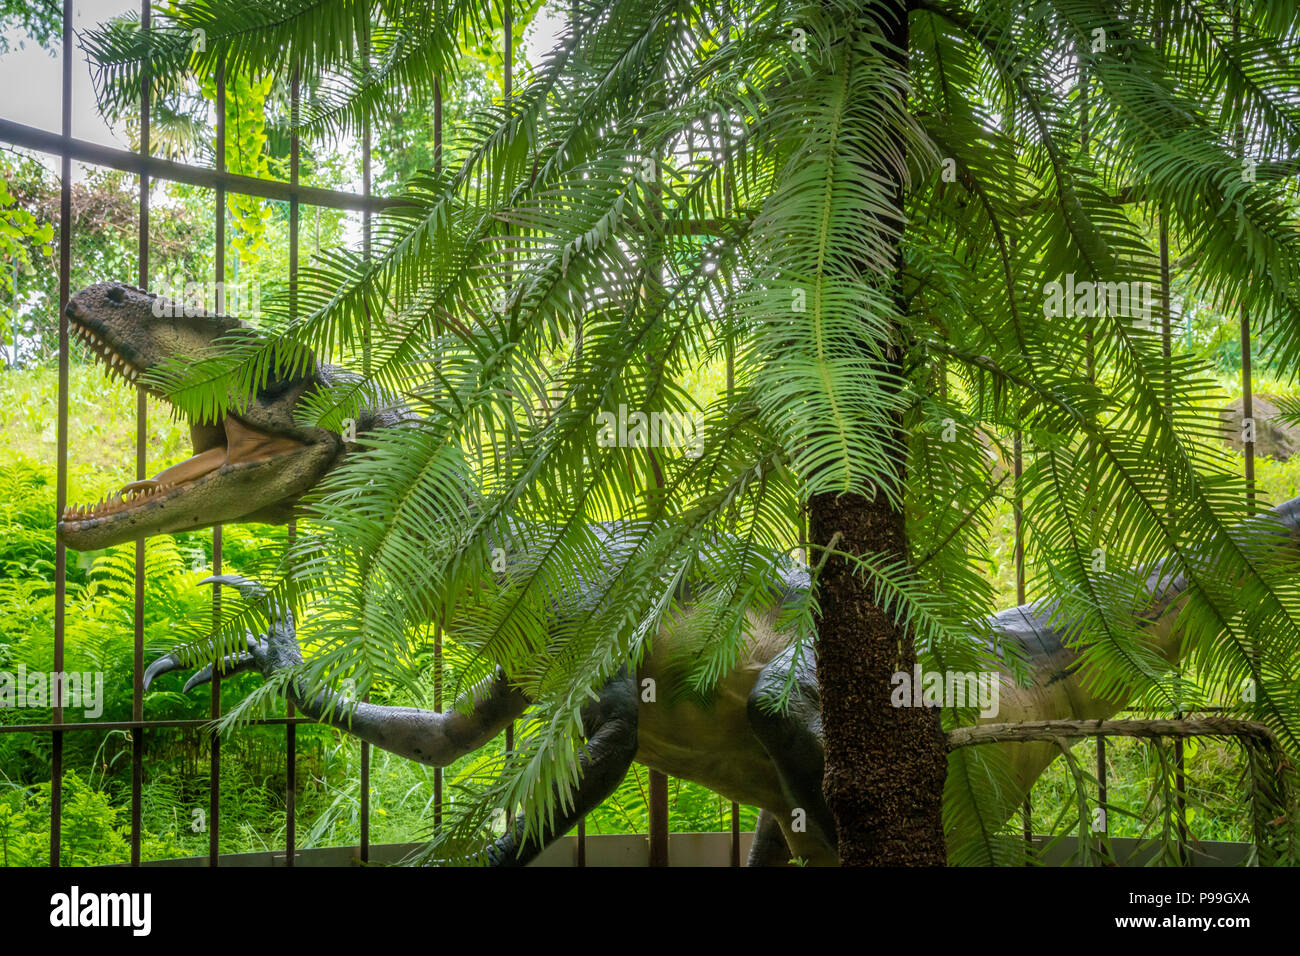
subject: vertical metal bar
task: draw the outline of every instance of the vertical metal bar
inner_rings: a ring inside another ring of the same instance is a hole
[[[1165,365],[1164,384],[1165,388],[1164,401],[1166,406],[1172,405],[1172,326],[1170,286],[1170,255],[1167,210],[1163,205],[1158,218],[1160,273],[1161,284],[1160,292],[1162,355]]]
[[[442,169],[443,125],[443,99],[440,79],[435,79],[434,98],[434,173],[440,173]]]
[[[1158,212],[1158,237],[1160,280],[1160,303],[1162,356],[1164,364],[1164,387],[1163,402],[1167,410],[1172,404],[1172,320],[1170,306],[1170,269],[1168,215],[1168,203],[1162,203]],[[1165,55],[1163,20],[1157,14],[1153,31],[1154,46],[1161,57]]]
[[[730,866],[738,868],[741,862],[740,843],[740,805],[733,801],[730,808],[731,818],[731,851]]]
[[[723,179],[723,218],[728,219],[731,215],[734,196],[734,177],[730,163],[731,159],[729,134],[723,141],[724,174]],[[734,403],[735,383],[735,340],[729,328],[726,339],[725,361],[726,359],[725,384],[728,404]],[[738,802],[731,802],[731,866],[740,867],[740,810]]]
[[[1170,256],[1167,206],[1162,204],[1158,214],[1158,236],[1160,279],[1161,340],[1164,365],[1164,403],[1168,408],[1172,405],[1173,392],[1172,369],[1172,332]],[[1177,853],[1178,860],[1184,863],[1183,848],[1187,838],[1184,795],[1185,773],[1183,740],[1177,737],[1174,742],[1175,762],[1175,803],[1179,843]],[[1247,466],[1248,496],[1253,494],[1253,446],[1247,446]],[[1160,54],[1164,53],[1163,22],[1157,19],[1155,30],[1155,42]],[[1248,343],[1247,338],[1247,351],[1242,354],[1247,366],[1242,372],[1249,392]],[[1250,415],[1248,408],[1243,406],[1243,417]],[[1177,719],[1182,719],[1183,715],[1180,711]],[[1237,25],[1234,19],[1234,32]]]
[[[209,800],[208,815],[209,843],[209,867],[219,866],[219,847],[221,754],[219,734],[215,728],[210,733]],[[214,666],[211,680],[209,716],[214,723],[221,715],[221,669]],[[222,528],[220,524],[213,527],[213,575],[222,574],[223,557],[222,552]],[[212,620],[214,632],[220,623],[222,614],[221,585],[213,584]]]
[[[286,806],[286,866],[294,867],[296,840],[296,764],[297,748],[296,725],[290,723],[286,730],[287,757]],[[290,199],[289,258],[290,311],[296,316],[298,300],[299,205],[298,198],[295,193]],[[292,126],[290,180],[292,186],[298,186],[300,158],[300,73],[295,65],[291,83],[291,122]],[[296,519],[289,522],[288,548],[291,550],[296,540]],[[286,712],[288,717],[295,717],[295,707],[290,699]]]
[[[512,92],[513,56],[513,19],[512,0],[504,0],[503,7],[504,62],[503,91],[508,110],[508,102]],[[507,753],[514,750],[514,724],[512,720],[507,726],[505,732],[505,745]],[[514,280],[512,273],[510,281]],[[505,231],[510,232],[508,226]]]
[[[71,182],[71,157],[65,150],[61,155],[58,359],[57,438],[56,457],[56,513],[62,516],[67,506],[68,397],[69,385],[69,333],[66,309],[70,296]],[[61,843],[61,800],[63,732],[55,730],[51,735],[51,784],[50,867],[59,867]],[[61,539],[56,538],[53,671],[61,674],[64,669],[66,586],[66,548]],[[73,26],[72,0],[63,0],[62,53],[62,133],[66,141],[71,135]],[[52,707],[52,723],[63,723],[62,696]],[[17,351],[17,337],[15,337],[15,358]]]
[[[574,363],[579,375],[582,362],[584,322],[584,316],[580,310],[575,319]],[[587,864],[587,844],[586,821],[584,816],[579,819],[577,827],[577,866],[584,869]]]
[[[295,866],[296,844],[296,763],[297,749],[296,724],[291,722],[286,725],[286,829],[285,833],[286,857],[286,867]],[[291,551],[296,539],[296,518],[289,521],[287,546]],[[296,710],[291,699],[286,700],[286,716],[291,719],[295,716]]]
[[[575,374],[581,374],[584,340],[584,315],[580,308],[575,316],[574,329],[574,358]],[[577,822],[577,866],[584,869],[587,865],[587,836],[585,815]],[[578,12],[576,0],[570,4],[569,17],[569,26],[571,30],[577,31]]]
[[[1026,584],[1023,493],[1023,434],[1018,428],[1013,435],[1013,512],[1015,583],[1016,600],[1018,605],[1026,603]]]
[[[134,656],[132,706],[133,720],[143,721],[144,619],[145,572],[145,540],[142,535],[135,540],[134,599]],[[141,849],[144,729],[139,727],[132,729],[131,862],[133,866],[139,866]],[[149,279],[149,198],[150,180],[147,171],[141,170],[139,181],[138,287],[147,290]],[[147,410],[145,389],[137,387],[136,404],[136,481],[147,478]],[[143,157],[150,154],[150,63],[146,58],[141,79],[140,153]],[[141,28],[146,37],[151,27],[151,0],[141,0]]]
[[[735,338],[728,329],[726,337],[725,359],[726,363],[725,374],[725,385],[728,404],[734,402],[735,382]],[[740,867],[740,844],[739,803],[731,802],[731,866]],[[733,184],[729,159],[729,139],[724,149],[724,160],[726,164],[724,172],[724,219],[730,216]]]
[[[220,737],[214,729],[210,736],[210,785],[208,818],[209,834],[209,865],[216,868],[219,864],[220,794],[221,759]],[[216,310],[223,315],[227,307],[224,292],[225,268],[225,250],[226,198],[224,186],[218,185],[215,191],[215,229],[214,275],[217,286]],[[226,164],[225,118],[226,96],[224,62],[218,66],[216,80],[216,170],[224,173]],[[221,716],[221,669],[214,667],[211,680],[210,717],[214,722]],[[223,547],[222,526],[218,524],[213,527],[213,575],[221,575],[223,568]],[[213,585],[212,619],[214,631],[220,624],[222,609],[220,583]]]
[[[1243,398],[1242,412],[1243,426],[1244,477],[1245,478],[1247,507],[1253,513],[1255,505],[1255,445],[1254,434],[1245,430],[1245,421],[1253,419],[1252,367],[1250,320],[1247,311],[1243,306],[1240,319],[1241,367]]]
[[[1109,815],[1108,804],[1108,787],[1106,757],[1107,750],[1105,737],[1098,735],[1097,740],[1097,751],[1096,755],[1098,788],[1098,806],[1101,810],[1101,828],[1099,836],[1099,849],[1104,849],[1104,840],[1108,832]]]
[[[443,666],[442,635],[440,626],[434,625],[434,710],[441,713],[443,703]],[[441,767],[434,767],[434,822],[435,832],[440,832],[443,819],[443,773]]]
[[[1032,849],[1033,843],[1032,812],[1032,802],[1031,793],[1027,793],[1024,799],[1022,807],[1022,834],[1026,847],[1027,852]],[[1025,865],[1032,865],[1032,859],[1027,855]]]
[[[1181,864],[1186,865],[1187,861],[1184,857],[1184,848],[1188,838],[1188,833],[1186,820],[1185,791],[1185,765],[1183,740],[1180,736],[1174,740],[1175,762],[1175,803],[1179,843],[1178,850],[1178,857]],[[1181,711],[1177,713],[1177,719],[1182,720],[1184,715]]]
[[[1246,486],[1246,498],[1248,510],[1253,513],[1255,504],[1255,443],[1253,434],[1245,431],[1245,420],[1253,420],[1252,366],[1249,313],[1243,304],[1240,316],[1241,368],[1243,395],[1243,432],[1244,474]],[[1245,130],[1239,122],[1235,131],[1235,143],[1239,161],[1245,160]],[[1234,44],[1240,42],[1240,7],[1235,1],[1232,6],[1232,33]],[[1250,440],[1245,440],[1250,433]]]
[[[730,219],[734,197],[734,179],[731,166],[730,133],[730,123],[722,136],[721,148],[723,163],[723,219]],[[734,401],[735,340],[729,327],[726,332],[725,350],[726,370],[726,390],[728,402]]]
[[[1022,481],[1023,471],[1023,434],[1018,427],[1013,434],[1013,512],[1015,583],[1017,605],[1023,605],[1026,600],[1026,578],[1025,567],[1023,493]],[[1023,836],[1026,846],[1026,865],[1032,863],[1028,853],[1032,848],[1033,837],[1032,828],[1032,783],[1025,795],[1022,807],[1022,820]]]
[[[296,831],[296,757],[297,753],[296,724],[291,722],[286,725],[286,825],[285,833],[286,867],[293,867],[295,863]],[[296,535],[296,522],[291,519],[289,529],[289,546],[291,549]],[[297,714],[292,700],[286,700],[286,716],[291,719]]]
[[[371,747],[363,740],[360,745],[360,803],[359,810],[360,842],[359,855],[362,863],[369,862],[370,838],[370,789]],[[369,111],[365,111],[362,127],[362,164],[363,194],[368,201],[371,194],[371,125]],[[371,373],[371,334],[369,326],[370,314],[367,306],[366,314],[367,324],[364,330],[363,347],[363,374],[368,378]],[[363,211],[363,255],[368,260],[371,255],[371,212],[368,206]],[[369,69],[369,29],[368,22],[362,38],[362,61]],[[363,699],[370,700],[368,691]]]
[[[668,863],[668,779],[666,775],[652,769],[649,773],[649,866],[654,867],[666,867]],[[651,204],[652,213],[658,223],[662,214],[662,196],[655,185],[649,188],[658,201]],[[657,487],[663,488],[663,476],[651,451],[651,460]],[[656,262],[650,271],[661,281],[659,259],[656,254]],[[654,158],[656,172],[655,183],[659,182],[659,160],[657,154]]]
[[[649,866],[654,867],[668,867],[668,777],[659,771],[649,770]]]
[[[1172,405],[1172,328],[1168,215],[1168,203],[1162,203],[1158,216],[1159,249],[1161,288],[1161,298],[1160,302],[1161,314],[1162,355],[1165,362],[1165,405]],[[1160,56],[1164,56],[1166,51],[1164,37],[1163,21],[1157,16],[1154,28],[1155,45]],[[1189,350],[1191,344],[1189,339],[1187,343]]]
[[[440,77],[435,80],[434,99],[434,173],[442,173],[443,122],[442,109],[443,103]],[[440,712],[442,708],[443,684],[443,667],[442,634],[440,625],[434,624],[434,710]],[[441,767],[435,767],[433,772],[434,796],[434,822],[435,832],[440,832],[443,818],[443,771]]]
[[[1077,44],[1076,49],[1078,72],[1079,104],[1080,110],[1080,142],[1081,154],[1086,159],[1090,150],[1089,109],[1089,91],[1090,77],[1084,61],[1084,49],[1082,44]],[[1095,352],[1092,332],[1089,328],[1085,333],[1085,357],[1087,377],[1090,383],[1095,381]]]
[[[503,26],[504,40],[504,96],[508,100],[512,93],[513,67],[513,17],[512,0],[504,0]]]

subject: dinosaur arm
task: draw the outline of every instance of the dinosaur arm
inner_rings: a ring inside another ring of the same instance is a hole
[[[294,689],[293,698],[302,713],[337,728],[389,752],[432,766],[444,766],[482,746],[498,734],[528,706],[528,700],[518,689],[510,686],[504,672],[498,671],[497,676],[484,681],[461,697],[456,707],[443,712],[407,707],[383,706],[355,700],[326,690],[307,698]]]
[[[289,681],[288,695],[305,715],[346,732],[380,748],[427,765],[444,766],[486,744],[527,708],[529,700],[518,688],[511,686],[503,670],[498,669],[495,676],[484,680],[461,696],[451,710],[437,711],[371,704],[326,689],[307,695],[298,680]],[[247,650],[225,658],[220,667],[222,675],[254,669],[266,676],[303,664],[292,611],[278,607],[269,614],[265,638],[247,634]],[[259,583],[234,574],[210,577],[201,583],[218,583],[238,589],[249,600],[264,601],[267,594]],[[176,655],[169,653],[154,661],[144,674],[145,689],[159,675],[182,667]],[[185,692],[211,679],[215,668],[210,663],[195,673],[184,686]]]
[[[624,778],[637,753],[638,690],[634,677],[625,670],[605,685],[597,699],[585,706],[582,714],[585,743],[579,753],[581,776],[577,786],[570,792],[554,790],[555,809],[535,838],[525,840],[526,816],[518,816],[513,827],[489,848],[486,858],[496,867],[526,866],[549,845],[576,825],[583,816],[598,806],[615,791]]]

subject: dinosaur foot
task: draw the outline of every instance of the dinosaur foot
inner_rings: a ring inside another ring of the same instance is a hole
[[[292,615],[286,612],[272,617],[268,634],[265,639],[246,633],[246,649],[225,656],[218,662],[205,664],[190,677],[182,689],[184,693],[211,681],[214,673],[227,676],[244,671],[257,670],[267,677],[277,670],[302,663],[302,658],[296,640]],[[258,582],[235,575],[220,575],[204,579],[201,584],[222,584],[238,589],[247,601],[265,600],[266,591]],[[160,675],[182,669],[183,665],[173,651],[161,656],[150,664],[143,677],[143,687],[147,690],[154,679]]]

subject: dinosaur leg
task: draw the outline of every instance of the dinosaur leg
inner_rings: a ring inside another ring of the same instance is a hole
[[[746,865],[750,867],[783,866],[787,864],[792,857],[777,816],[765,809],[759,812],[755,832],[755,837],[749,853]]]
[[[528,699],[511,685],[502,671],[466,693],[453,709],[441,712],[371,704],[327,691],[305,695],[295,681],[290,684],[290,694],[302,713],[400,756],[433,766],[444,766],[488,743],[528,707]],[[271,616],[269,631],[265,639],[247,636],[247,650],[223,660],[222,674],[257,668],[265,676],[302,663],[292,613],[283,610]],[[167,654],[152,663],[144,676],[146,689],[155,676],[181,668],[175,655]],[[209,580],[239,588],[252,600],[261,596],[260,585],[243,578],[229,575]],[[185,685],[185,690],[211,679],[213,669],[210,664],[196,673]]]
[[[546,825],[540,839],[524,839],[523,816],[518,817],[512,830],[497,840],[488,852],[494,866],[523,866],[535,859],[546,847],[574,827],[582,816],[594,809],[616,789],[626,774],[637,751],[637,693],[634,678],[624,673],[610,681],[603,689],[598,699],[583,710],[583,726],[587,741],[579,756],[582,774],[569,805],[558,805],[553,821]]]
[[[778,820],[792,856],[820,864],[834,864],[837,860],[835,823],[822,791],[824,768],[824,749],[821,731],[819,690],[812,664],[802,659],[796,663],[793,647],[774,658],[761,672],[748,701],[748,714],[750,725],[775,765],[789,806],[789,818]],[[772,702],[777,699],[791,674],[794,679],[794,689],[784,710],[773,710]]]

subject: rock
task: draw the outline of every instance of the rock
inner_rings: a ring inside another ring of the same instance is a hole
[[[1255,456],[1264,456],[1283,461],[1300,452],[1300,427],[1281,421],[1282,414],[1275,396],[1260,394],[1253,397],[1252,409],[1255,426]],[[1224,427],[1224,439],[1238,452],[1245,451],[1242,439],[1242,418],[1243,398],[1238,399],[1221,409],[1219,417]]]

